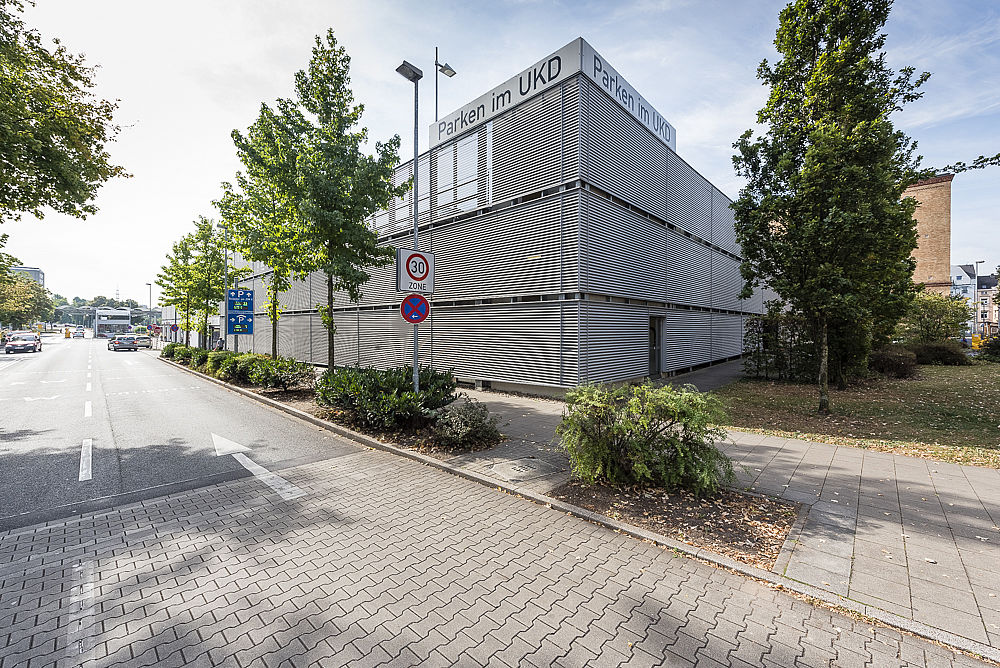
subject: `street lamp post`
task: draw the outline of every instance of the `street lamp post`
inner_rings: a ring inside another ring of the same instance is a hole
[[[444,74],[450,78],[454,76],[456,72],[449,64],[445,63],[443,64],[438,61],[438,47],[435,47],[435,59],[434,63],[435,67],[435,122],[438,122],[438,74],[439,72]]]
[[[399,74],[414,84],[414,123],[413,146],[413,175],[412,198],[413,228],[413,244],[414,250],[418,250],[418,128],[419,124],[418,109],[418,95],[419,81],[422,77],[422,71],[416,67],[404,60],[396,70]],[[419,392],[419,363],[418,324],[413,324],[413,378],[414,392]]]
[[[152,304],[152,283],[148,282],[146,284],[149,289],[149,295],[147,325],[147,335],[152,336],[153,317],[152,314],[153,305]]]

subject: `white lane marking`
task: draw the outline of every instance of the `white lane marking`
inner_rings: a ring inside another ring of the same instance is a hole
[[[131,366],[135,364],[133,361],[129,360],[125,360],[125,364]]]
[[[93,377],[92,376],[92,373],[88,372],[86,377],[89,378]]]
[[[85,403],[84,413],[84,417],[92,417],[92,402],[88,400]]]
[[[87,382],[85,391],[88,392],[92,391],[92,384],[91,382]]]
[[[11,386],[27,384],[23,381],[16,381],[18,382],[14,382],[10,383]]]
[[[46,380],[39,381],[43,384],[59,383],[63,383],[66,382],[66,379],[62,379],[60,380],[44,381]]]
[[[24,401],[28,402],[40,400],[52,400],[57,398],[61,395],[54,395],[50,397],[24,397]]]
[[[213,433],[211,433],[217,457],[228,454],[232,454],[242,452],[251,452],[250,448],[242,445]]]
[[[244,454],[238,452],[232,454],[233,458],[260,480],[274,491],[285,500],[290,500],[304,496],[306,492],[279,476],[269,471],[251,460]]]
[[[82,445],[79,472],[79,481],[91,480],[92,474],[92,439],[88,438],[82,440]]]
[[[92,365],[90,364],[88,364],[87,368],[88,370],[92,369]]]

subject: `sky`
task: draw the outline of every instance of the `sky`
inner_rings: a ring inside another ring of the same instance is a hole
[[[352,89],[366,109],[362,121],[373,141],[401,135],[403,160],[412,155],[413,87],[394,71],[404,58],[422,69],[419,143],[423,153],[434,116],[434,50],[459,73],[453,78],[439,77],[439,107],[442,116],[472,100],[577,37],[583,37],[677,129],[677,153],[732,198],[743,185],[732,168],[732,142],[754,123],[768,93],[755,76],[761,59],[776,60],[773,39],[782,0],[635,0],[628,2],[497,0],[491,3],[309,0],[174,0],[168,4],[120,0],[39,0],[25,11],[25,21],[47,39],[55,37],[96,67],[96,95],[120,102],[115,118],[122,131],[109,148],[112,158],[134,176],[105,183],[96,200],[99,212],[83,221],[53,213],[2,225],[0,232],[10,234],[6,251],[45,272],[47,288],[66,297],[116,296],[149,303],[148,290],[173,243],[192,229],[198,215],[216,216],[211,203],[240,168],[230,134],[251,124],[263,102],[291,96],[294,72],[307,66],[314,37],[332,29],[351,57]],[[933,73],[922,98],[894,117],[897,126],[917,140],[927,168],[1000,152],[1000,3],[990,0],[902,0],[897,3],[886,27],[888,64]],[[958,174],[952,189],[952,264],[984,260],[984,274],[1000,264],[1000,238],[995,210],[1000,206],[1000,168]]]

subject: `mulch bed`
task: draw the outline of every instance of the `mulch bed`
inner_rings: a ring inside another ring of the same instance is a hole
[[[767,570],[772,568],[797,515],[797,504],[754,496],[727,489],[713,498],[701,499],[682,492],[647,489],[616,488],[604,485],[587,485],[574,480],[549,493],[554,497],[622,522],[727,556],[737,561]]]

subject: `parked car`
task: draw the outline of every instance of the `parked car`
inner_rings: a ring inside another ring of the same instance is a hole
[[[34,335],[29,333],[21,333],[9,336],[5,344],[5,354],[9,354],[15,352],[38,352],[42,349],[38,338]]]
[[[115,335],[108,343],[108,349],[113,351],[128,350],[137,351],[138,347],[136,341],[136,337],[133,335]]]
[[[85,338],[85,330],[82,328],[78,328],[72,332],[72,338]]]
[[[152,345],[150,337],[145,335],[137,335],[135,338],[137,346],[151,349]]]

